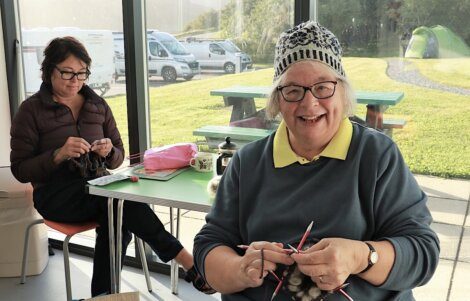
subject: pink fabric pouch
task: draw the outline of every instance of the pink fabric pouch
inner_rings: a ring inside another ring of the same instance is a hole
[[[197,153],[197,148],[196,144],[192,143],[180,143],[178,144],[168,145],[160,147],[150,149],[145,151],[144,156],[144,168],[147,170],[154,170],[171,169],[180,168],[188,166],[190,161]]]

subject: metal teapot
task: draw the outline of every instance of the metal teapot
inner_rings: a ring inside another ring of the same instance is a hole
[[[228,165],[231,159],[235,153],[237,148],[236,144],[230,141],[230,137],[226,137],[224,142],[223,142],[218,145],[219,153],[216,164],[217,173],[218,175],[222,175],[225,169]]]

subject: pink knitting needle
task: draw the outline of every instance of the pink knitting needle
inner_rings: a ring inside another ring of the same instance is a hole
[[[313,220],[308,226],[297,248],[297,249],[300,253],[302,247],[311,231],[311,230],[313,226]],[[274,292],[271,298],[271,301],[276,297],[282,285],[284,280],[284,276],[283,276],[276,287]]]
[[[307,228],[298,246],[297,245],[297,249],[299,252],[301,251],[304,244],[307,238],[311,231],[314,222],[312,221]]]
[[[345,283],[341,285],[332,291],[339,292],[347,299],[349,300],[347,301],[355,301],[344,291],[344,287],[345,289],[349,284],[350,283]]]

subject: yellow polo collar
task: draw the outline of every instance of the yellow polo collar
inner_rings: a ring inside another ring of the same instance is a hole
[[[346,158],[352,137],[352,125],[348,118],[344,118],[341,123],[337,132],[332,139],[321,153],[313,158],[311,161],[303,157],[297,155],[292,149],[288,140],[287,127],[283,119],[280,124],[274,137],[273,154],[274,164],[275,168],[281,168],[297,162],[301,164],[306,164],[316,160],[322,156],[336,159],[345,160]]]

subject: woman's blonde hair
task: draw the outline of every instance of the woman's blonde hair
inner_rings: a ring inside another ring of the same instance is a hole
[[[354,115],[356,103],[356,99],[354,91],[350,83],[348,78],[345,76],[340,76],[332,71],[333,70],[328,69],[334,77],[336,77],[339,82],[341,87],[343,87],[343,101],[344,117],[348,117]],[[280,93],[277,88],[283,80],[286,73],[284,72],[278,79],[274,81],[271,90],[266,107],[266,118],[269,120],[275,119],[279,115],[280,111],[279,101],[282,97]]]

